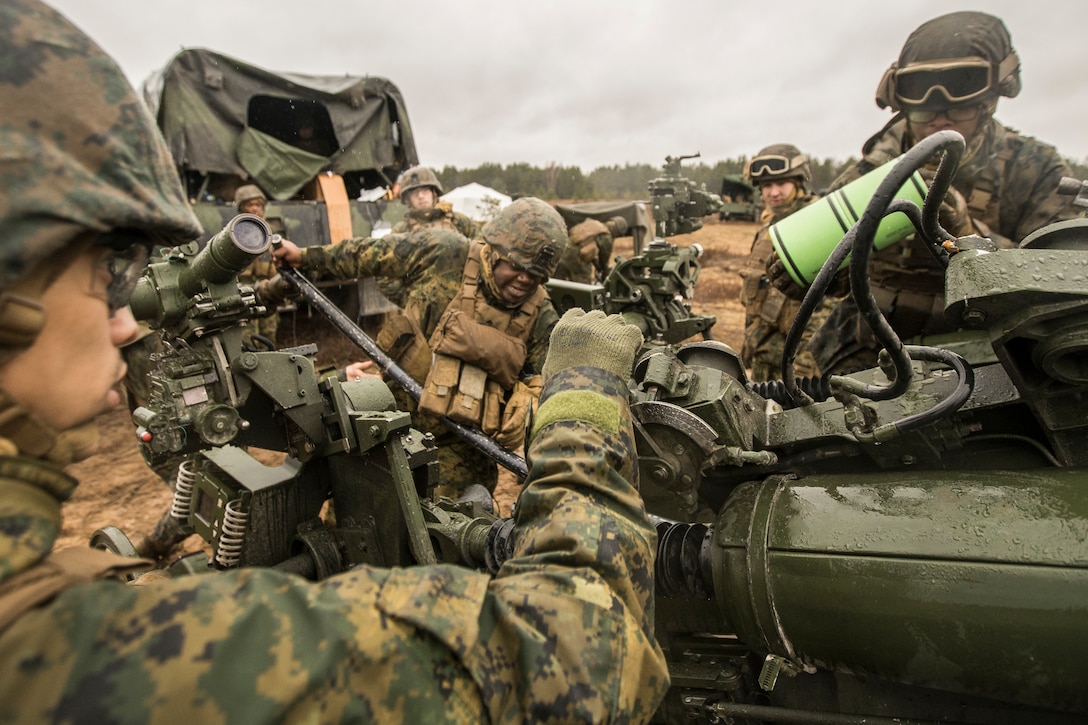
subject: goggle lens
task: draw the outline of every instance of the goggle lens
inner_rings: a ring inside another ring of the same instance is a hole
[[[983,65],[964,65],[942,68],[922,67],[897,70],[895,82],[896,95],[901,103],[918,105],[928,102],[934,94],[940,93],[948,103],[958,103],[979,97],[992,89],[991,68],[989,64]]]

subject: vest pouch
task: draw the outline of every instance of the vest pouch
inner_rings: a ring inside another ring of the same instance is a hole
[[[457,390],[458,380],[460,375],[461,361],[445,355],[435,354],[433,364],[424,384],[418,404],[418,409],[422,412],[439,417],[446,417]]]
[[[463,362],[461,366],[460,376],[452,402],[447,411],[447,416],[454,421],[469,426],[480,428],[482,422],[485,394],[487,390],[487,374],[483,369]]]
[[[486,385],[481,426],[481,430],[487,435],[493,437],[500,431],[505,397],[505,392],[500,384],[490,379]]]
[[[386,314],[386,319],[376,339],[378,346],[403,370],[417,381],[424,381],[427,377],[430,367],[431,352],[424,338],[407,314],[398,311]]]
[[[452,356],[483,369],[506,389],[512,389],[525,362],[527,354],[525,343],[521,340],[475,320],[469,315],[458,309],[450,309],[444,314],[429,341],[429,346],[434,352]]]

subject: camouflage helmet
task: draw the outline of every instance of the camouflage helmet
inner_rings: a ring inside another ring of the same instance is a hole
[[[263,191],[256,185],[252,184],[248,184],[239,187],[235,192],[234,199],[234,204],[237,210],[241,210],[242,205],[246,202],[256,199],[266,202],[267,198]]]
[[[599,234],[610,234],[609,230],[607,226],[596,219],[588,218],[570,228],[569,239],[570,244],[579,246],[584,243],[594,238]]]
[[[101,233],[94,243],[126,249],[135,243],[176,245],[197,238],[202,230],[186,199],[173,160],[150,114],[113,60],[60,14],[36,0],[5,0],[0,6],[0,115],[0,186],[5,191],[0,196],[0,292],[5,291],[86,233]]]
[[[876,104],[881,108],[889,107],[897,111],[904,107],[922,110],[941,109],[975,100],[980,102],[995,101],[998,96],[1015,97],[1021,90],[1019,57],[1013,47],[1008,29],[999,18],[982,12],[964,11],[944,15],[921,24],[906,40],[897,61],[885,73],[876,92]]]
[[[750,184],[758,184],[762,182],[797,179],[803,189],[811,179],[811,172],[806,157],[796,146],[789,144],[773,144],[760,150],[744,167],[744,177]]]
[[[417,188],[426,187],[434,187],[436,196],[442,196],[443,190],[436,175],[430,168],[423,166],[416,166],[408,169],[401,174],[397,181],[399,189],[399,197],[403,203],[407,203],[406,193]]]
[[[537,198],[523,197],[502,209],[496,217],[486,224],[482,231],[482,238],[502,259],[545,281],[552,275],[567,244],[568,235],[566,226],[561,216],[552,206]]]
[[[613,237],[620,237],[625,236],[628,231],[629,227],[628,223],[624,217],[620,216],[613,216],[604,224]]]

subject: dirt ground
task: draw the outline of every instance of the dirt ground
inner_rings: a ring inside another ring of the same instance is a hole
[[[99,421],[101,441],[100,453],[68,469],[81,481],[73,497],[63,508],[64,526],[58,547],[85,544],[96,530],[105,526],[115,526],[135,541],[150,530],[172,502],[172,491],[144,463],[138,451],[134,428],[125,409],[119,409]],[[739,302],[740,284],[739,271],[758,225],[746,222],[719,222],[714,218],[707,218],[702,229],[691,234],[674,237],[670,241],[681,246],[697,243],[703,247],[702,266],[692,306],[694,313],[715,315],[718,319],[712,330],[713,337],[739,350],[743,326],[743,310]],[[358,357],[352,343],[321,320],[288,313],[282,316],[278,338],[279,346],[291,346],[315,341],[319,344],[318,365],[341,365]],[[501,511],[507,514],[518,490],[514,477],[508,474],[501,476],[495,498]],[[171,553],[175,556],[198,550],[201,546],[200,538],[193,536]],[[617,240],[615,255],[632,256],[630,237]]]

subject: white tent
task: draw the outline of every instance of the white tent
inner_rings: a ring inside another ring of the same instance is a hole
[[[490,220],[495,213],[512,202],[512,198],[495,190],[475,182],[455,188],[442,196],[441,200],[451,203],[454,211],[464,214],[475,221],[484,222]]]

